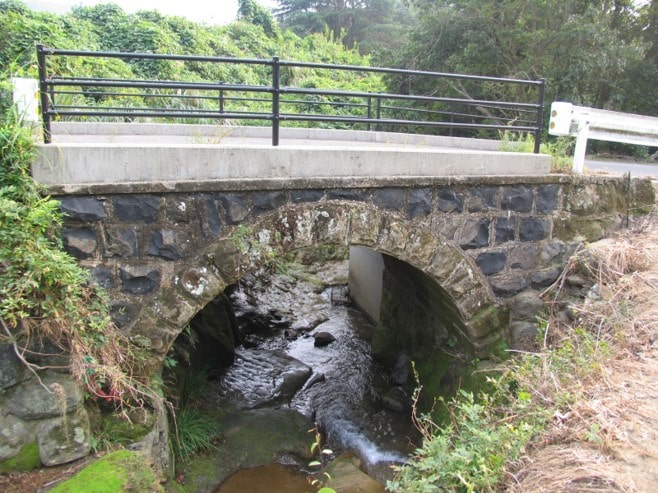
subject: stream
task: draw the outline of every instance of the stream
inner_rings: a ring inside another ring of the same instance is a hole
[[[226,370],[215,389],[218,405],[231,409],[246,410],[281,408],[293,410],[316,423],[334,457],[350,452],[358,457],[361,470],[383,485],[393,474],[389,465],[403,463],[418,443],[418,434],[412,425],[409,414],[388,409],[382,404],[382,396],[393,387],[388,375],[370,356],[370,343],[374,330],[373,322],[350,303],[347,294],[347,263],[340,262],[313,272],[313,279],[302,273],[276,275],[272,278],[252,277],[233,290],[231,296],[244,342],[237,350],[234,364]],[[286,486],[291,478],[276,480],[283,473],[277,468],[268,466],[240,472],[242,479],[230,478],[216,492],[245,491],[245,475],[251,475],[256,484],[267,484],[271,491],[295,493],[307,491],[308,487]],[[321,334],[328,339],[317,346],[315,334]],[[230,489],[232,483],[242,485],[237,489]],[[309,434],[309,448],[313,438]]]

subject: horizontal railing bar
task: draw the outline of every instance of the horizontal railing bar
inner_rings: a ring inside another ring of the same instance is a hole
[[[63,111],[50,112],[49,114],[53,116],[79,116],[110,117],[165,117],[178,118],[213,117],[219,119],[238,119],[248,117],[252,119],[265,120],[273,120],[272,114],[258,113],[223,113],[216,111],[201,112],[197,111],[193,112],[188,111],[174,112],[169,111],[165,112],[159,112],[152,109],[148,111],[125,111],[125,108],[120,108],[122,111],[103,112],[90,110],[74,111],[67,110]]]
[[[441,78],[450,78],[466,80],[507,83],[532,85],[537,86],[542,85],[541,81],[483,76],[425,71],[402,69],[357,66],[349,65],[335,65],[309,62],[279,61],[280,65],[284,66],[306,68],[312,68],[367,72],[419,76],[427,76]]]
[[[43,47],[47,55],[76,56],[104,58],[118,58],[141,59],[194,61],[203,62],[261,65],[272,65],[272,60],[252,58],[242,58],[224,57],[191,55],[181,55],[135,52],[115,52],[101,51],[91,52],[75,50],[54,49]]]
[[[346,123],[350,122],[354,123],[390,125],[404,125],[417,126],[440,127],[452,127],[481,129],[512,130],[525,132],[534,131],[534,127],[517,126],[509,125],[480,124],[452,122],[434,122],[410,120],[382,119],[377,119],[357,117],[323,116],[309,115],[288,114],[286,115],[281,115],[281,120],[294,121],[336,122]]]
[[[406,95],[386,93],[372,93],[355,91],[329,90],[318,90],[289,87],[281,87],[281,94],[308,94],[332,96],[367,97],[378,99],[412,100],[417,101],[442,102],[464,104],[471,106],[482,105],[488,104],[492,107],[498,107],[503,106],[513,108],[533,108],[537,109],[539,105],[535,103],[525,103],[503,102],[484,100],[480,100],[456,98],[448,98],[418,95]]]

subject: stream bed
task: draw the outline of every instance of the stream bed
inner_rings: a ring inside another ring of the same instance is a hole
[[[412,425],[409,412],[394,411],[384,406],[382,398],[393,386],[385,370],[371,358],[370,343],[374,329],[372,321],[350,303],[347,294],[347,262],[338,262],[315,270],[310,280],[307,273],[294,272],[267,278],[257,276],[248,278],[232,291],[231,295],[244,343],[237,350],[234,364],[226,369],[212,390],[213,399],[218,407],[237,414],[268,410],[297,413],[322,432],[326,447],[332,450],[330,459],[352,457],[351,463],[379,483],[380,487],[364,491],[383,491],[383,484],[393,476],[391,465],[403,463],[419,442],[418,434]],[[270,491],[294,493],[308,491],[308,482],[300,489],[297,479],[306,478],[310,473],[305,464],[289,457],[260,467],[242,470],[224,482],[215,492],[253,491],[243,486],[248,482],[267,485]],[[313,442],[313,434],[308,434],[308,448]]]

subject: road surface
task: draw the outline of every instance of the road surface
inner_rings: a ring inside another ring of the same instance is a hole
[[[585,160],[585,168],[591,171],[604,171],[617,174],[623,174],[630,171],[631,175],[635,177],[651,177],[658,180],[658,164],[625,162],[604,161],[594,160]]]

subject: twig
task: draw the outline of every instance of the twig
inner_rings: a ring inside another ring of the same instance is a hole
[[[45,385],[40,377],[36,371],[36,369],[44,369],[36,365],[35,365],[27,361],[19,350],[16,342],[14,337],[9,328],[2,317],[0,317],[0,322],[4,331],[7,335],[10,341],[14,351],[17,357],[24,365],[36,378],[41,386],[50,394],[54,394],[54,390]]]

